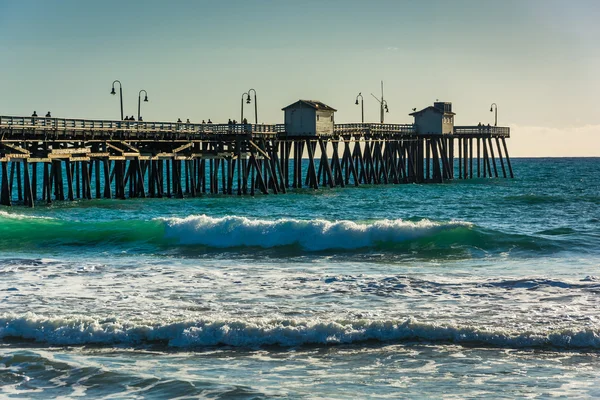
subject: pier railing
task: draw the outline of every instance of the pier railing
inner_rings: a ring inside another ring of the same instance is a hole
[[[284,124],[214,124],[210,123],[200,124],[177,122],[164,122],[124,121],[96,120],[35,117],[24,117],[0,116],[0,128],[15,130],[66,132],[81,131],[115,133],[119,132],[140,133],[179,133],[192,135],[197,134],[276,134],[284,131]]]
[[[268,134],[285,133],[285,124],[220,124],[206,123],[202,124],[179,122],[160,122],[99,120],[33,117],[0,116],[0,127],[19,130],[62,131],[86,131],[158,133],[219,134],[245,134],[249,133]],[[333,134],[416,134],[414,125],[410,124],[351,123],[349,124],[335,124]]]
[[[417,133],[413,124],[392,124],[370,123],[352,123],[348,124],[334,124],[334,134],[342,135],[345,134],[362,134],[366,135],[373,134],[401,134],[412,135]]]
[[[170,122],[121,121],[35,117],[0,116],[0,128],[14,133],[23,132],[30,134],[43,134],[49,132],[60,134],[65,134],[81,132],[87,133],[120,134],[150,134],[154,135],[167,134],[175,134],[179,137],[187,137],[211,135],[285,135],[285,124],[226,124]],[[334,135],[380,135],[409,136],[417,134],[415,125],[408,124],[354,123],[334,125]],[[487,135],[495,137],[510,137],[510,128],[493,126],[454,126],[454,135],[463,136]]]
[[[490,135],[496,137],[510,137],[510,127],[486,126],[483,125],[479,126],[454,126],[454,135]]]

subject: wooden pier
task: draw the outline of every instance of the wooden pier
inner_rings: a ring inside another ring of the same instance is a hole
[[[377,123],[335,124],[332,134],[314,136],[288,135],[284,124],[268,125],[236,124],[198,124],[163,122],[113,121],[56,118],[0,116],[0,205],[23,204],[32,208],[37,202],[49,203],[56,201],[99,198],[194,197],[210,194],[242,195],[267,194],[281,194],[293,189],[407,183],[442,183],[450,180],[495,177],[514,177],[506,144],[510,134],[509,128],[484,126],[456,126],[451,134],[418,134],[413,124],[381,124]]]

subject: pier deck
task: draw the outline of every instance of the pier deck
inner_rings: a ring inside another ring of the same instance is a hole
[[[0,116],[0,204],[9,206],[16,202],[31,207],[40,200],[44,202],[92,198],[175,197],[198,196],[204,194],[255,194],[256,189],[264,194],[286,193],[289,189],[384,184],[443,182],[457,178],[513,176],[505,139],[510,138],[510,129],[505,127],[475,126],[455,126],[453,134],[418,134],[413,124],[350,123],[334,125],[333,134],[316,136],[288,135],[284,124],[205,124]]]

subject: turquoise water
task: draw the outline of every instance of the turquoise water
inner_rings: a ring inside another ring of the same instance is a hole
[[[286,194],[250,197],[211,196],[189,199],[101,200],[55,203],[51,206],[0,208],[0,392],[2,396],[42,398],[80,396],[105,398],[170,397],[248,398],[475,397],[600,397],[600,309],[600,159],[514,159],[515,179],[477,179],[443,184],[362,186],[357,188],[304,190]]]

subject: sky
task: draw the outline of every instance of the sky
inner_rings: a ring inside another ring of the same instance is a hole
[[[257,92],[259,123],[283,123],[282,108],[300,99],[317,99],[337,109],[336,123],[360,122],[360,107],[353,104],[359,91],[364,95],[365,121],[378,122],[379,105],[370,93],[380,96],[380,81],[384,81],[387,106],[386,123],[413,123],[409,113],[432,104],[436,99],[452,102],[456,125],[493,124],[492,102],[498,104],[498,125],[512,127],[509,147],[512,156],[600,156],[600,113],[596,108],[600,85],[600,2],[593,0],[466,0],[444,1],[285,0],[153,1],[0,0],[0,115],[30,115],[33,111],[65,118],[119,119],[119,96],[110,96],[111,84],[117,78],[123,85],[125,115],[137,114],[138,92],[145,89],[150,102],[141,104],[144,120],[172,121],[181,118],[197,122],[209,118],[214,122],[225,122],[228,118],[240,120],[241,94],[252,88]],[[253,122],[253,104],[245,107],[245,115]]]

